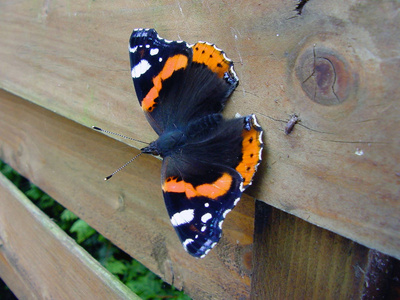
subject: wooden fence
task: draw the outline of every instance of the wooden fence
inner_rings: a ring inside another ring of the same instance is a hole
[[[0,2],[0,158],[17,170],[124,250],[167,281],[184,290],[195,299],[340,299],[394,296],[398,288],[400,248],[400,141],[399,94],[400,4],[396,1],[251,1],[80,1],[66,2],[44,1]],[[265,133],[264,159],[253,185],[224,223],[224,234],[218,246],[203,260],[196,260],[185,253],[168,219],[160,189],[160,160],[144,155],[111,181],[104,182],[103,177],[138,153],[139,145],[126,143],[93,131],[90,127],[95,125],[146,141],[156,139],[137,102],[130,76],[127,44],[132,29],[139,27],[156,28],[161,36],[170,39],[181,39],[191,43],[202,40],[216,43],[234,61],[240,84],[224,111],[226,117],[256,113]],[[18,297],[29,299],[131,298],[136,297],[68,238],[5,179],[0,176],[0,276]],[[297,113],[301,120],[289,136],[284,133],[285,124],[291,113]]]

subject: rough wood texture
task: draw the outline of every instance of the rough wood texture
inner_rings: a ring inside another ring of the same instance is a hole
[[[104,176],[137,153],[137,150],[53,113],[22,99],[0,90],[0,157],[25,176],[29,178],[59,202],[82,218],[117,245],[167,281],[184,290],[196,299],[204,299],[212,296],[216,299],[247,298],[250,292],[250,280],[254,218],[254,200],[247,196],[243,197],[234,211],[229,214],[224,224],[224,234],[219,244],[205,259],[197,260],[189,256],[183,249],[170,223],[162,196],[160,184],[160,161],[150,156],[143,156],[110,181],[103,181]]]
[[[398,261],[377,251],[372,250],[326,230],[312,225],[294,216],[284,213],[257,200],[256,205],[255,235],[254,240],[252,290],[251,299],[399,299],[399,274]]]
[[[266,131],[265,140],[267,146],[255,186],[249,193],[261,200],[306,220],[388,254],[400,257],[400,156],[399,79],[400,18],[398,1],[328,1],[307,1],[299,17],[294,10],[297,1],[267,1],[194,2],[186,1],[133,1],[93,2],[17,1],[2,5],[0,15],[0,86],[38,104],[87,126],[97,125],[148,141],[156,138],[136,102],[130,77],[127,44],[132,29],[136,27],[155,27],[165,39],[204,40],[216,43],[235,61],[240,84],[226,110],[227,116],[257,112],[261,124]],[[291,113],[297,113],[301,120],[290,135],[283,134],[285,123]],[[30,161],[31,173],[36,177],[35,162]]]
[[[12,290],[19,299],[140,299],[116,278],[105,269],[74,241],[33,204],[9,181],[0,172],[0,276]]]

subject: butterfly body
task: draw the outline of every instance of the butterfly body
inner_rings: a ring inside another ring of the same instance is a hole
[[[261,159],[262,144],[262,131],[254,115],[227,120],[222,117],[221,112],[228,98],[239,82],[233,68],[233,64],[221,50],[210,44],[201,42],[191,45],[184,42],[164,40],[160,38],[154,29],[138,29],[133,31],[130,41],[130,55],[132,76],[139,102],[150,124],[160,137],[141,150],[145,153],[162,156],[161,184],[165,203],[172,223],[186,251],[196,257],[204,257],[219,240],[222,233],[222,224],[226,216],[238,202],[242,193],[250,184]]]

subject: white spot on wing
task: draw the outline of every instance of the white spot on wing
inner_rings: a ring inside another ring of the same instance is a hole
[[[210,251],[212,249],[209,249],[205,250],[204,254],[200,256],[200,258],[204,258]]]
[[[221,220],[218,224],[218,226],[221,230],[222,229],[222,225],[224,221],[225,220]]]
[[[243,182],[241,182],[239,188],[239,189],[242,193],[245,189],[243,186]]]
[[[135,53],[137,50],[138,46],[136,46],[132,48],[130,46],[129,50],[131,53]]]
[[[205,207],[209,207],[209,203],[206,202],[204,205]]]
[[[235,207],[240,200],[240,197],[236,198],[234,202],[234,205]]]
[[[139,62],[139,63],[132,68],[132,76],[133,78],[137,78],[141,76],[141,75],[145,73],[149,70],[151,66],[149,62],[147,60],[143,59]]]
[[[171,222],[174,227],[179,226],[183,224],[186,224],[192,221],[194,217],[194,209],[188,209],[174,214],[171,218]]]
[[[204,214],[201,218],[201,220],[204,224],[205,223],[212,218],[212,215],[209,213]]]
[[[259,137],[259,141],[261,145],[263,143],[262,140],[263,131],[261,131]]]
[[[158,54],[159,53],[159,49],[158,48],[154,48],[150,50],[150,55],[153,56]]]
[[[192,239],[186,239],[182,244],[185,250],[186,252],[187,250],[187,245],[191,244],[194,240]]]
[[[230,209],[226,209],[228,210],[225,210],[223,214],[223,218],[226,218],[227,214],[232,210]]]
[[[260,127],[259,123],[258,123],[255,115],[253,113],[252,116],[253,122],[255,126]]]

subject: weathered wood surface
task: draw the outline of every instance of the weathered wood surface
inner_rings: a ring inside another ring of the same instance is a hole
[[[0,172],[0,276],[13,291],[16,296],[21,299],[140,299],[115,277],[104,268],[32,203],[9,181]]]
[[[226,116],[256,112],[266,132],[264,160],[253,189],[248,192],[261,200],[306,220],[388,254],[400,258],[400,151],[399,84],[400,2],[392,0],[374,1],[308,1],[299,17],[294,12],[296,1],[263,1],[195,2],[187,1],[137,1],[89,2],[19,1],[2,4],[0,14],[0,87],[87,126],[97,125],[148,141],[154,140],[155,135],[146,121],[136,100],[130,77],[127,44],[132,29],[136,27],[155,27],[162,37],[193,42],[200,40],[215,42],[235,61],[240,84],[225,111]],[[291,113],[299,113],[301,121],[289,136],[283,134],[285,122]],[[114,166],[125,160],[115,155]],[[157,184],[159,176],[155,172],[153,180]],[[31,165],[32,173],[39,172]]]
[[[251,299],[400,299],[400,285],[399,278],[400,272],[399,261],[389,256],[363,246],[326,230],[310,224],[296,217],[278,210],[257,200],[255,214],[255,229],[253,253],[253,269]]]
[[[69,120],[22,99],[0,90],[0,157],[22,174],[31,180],[59,202],[82,218],[117,245],[177,288],[182,288],[195,299],[204,299],[211,296],[215,299],[248,298],[250,291],[250,281],[254,217],[254,200],[247,196],[243,197],[234,211],[230,213],[224,223],[224,234],[219,244],[205,259],[197,260],[185,252],[169,220],[162,196],[160,185],[160,160],[145,155],[109,182],[102,179],[118,166],[118,161],[123,162],[137,154],[137,150]]]

